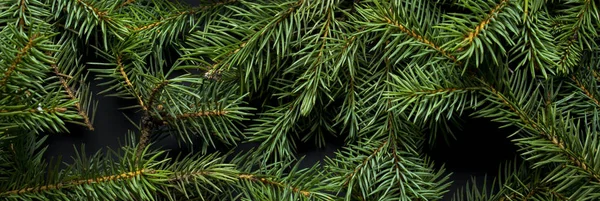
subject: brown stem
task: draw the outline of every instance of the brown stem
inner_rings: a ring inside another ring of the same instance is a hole
[[[119,180],[130,179],[145,173],[152,173],[154,170],[146,169],[136,171],[128,172],[116,175],[110,175],[101,177],[79,180],[74,180],[72,181],[35,187],[32,187],[14,190],[3,192],[0,193],[0,196],[24,194],[25,193],[33,193],[48,190],[53,190],[73,187],[76,186],[86,184],[100,183],[110,181],[115,181]]]
[[[362,167],[366,166],[369,160],[374,157],[377,153],[381,151],[381,149],[389,142],[386,140],[378,147],[373,151],[373,153],[366,157],[361,164],[356,167],[351,174],[347,176],[345,181],[343,184],[344,187],[347,187],[348,184],[351,179]]]
[[[44,112],[49,113],[65,113],[67,110],[67,108],[61,107],[58,107],[54,108],[43,108],[22,110],[19,112],[24,113],[28,112],[31,113],[40,113]],[[16,112],[17,111],[5,110],[0,110],[0,113]]]
[[[142,156],[141,154],[146,147],[150,141],[150,135],[153,129],[156,124],[155,123],[151,121],[151,118],[148,112],[146,111],[142,117],[141,128],[141,133],[138,144],[136,152],[136,156],[135,163],[139,162]]]
[[[241,179],[248,180],[256,182],[260,182],[267,185],[270,185],[282,188],[286,188],[285,187],[292,189],[293,192],[302,194],[303,196],[308,197],[311,195],[311,192],[295,187],[291,186],[288,186],[278,182],[270,180],[266,178],[260,177],[250,174],[241,174],[237,176]]]
[[[239,0],[229,0],[227,1],[223,1],[208,5],[200,6],[192,10],[180,12],[177,14],[154,22],[140,27],[135,27],[131,29],[134,31],[140,31],[150,29],[160,25],[184,15],[188,15],[188,14],[192,15],[196,13],[200,10],[200,11],[226,4],[237,2]],[[130,1],[132,2],[135,0],[127,0],[127,1],[122,4],[124,4]]]
[[[503,0],[497,4],[488,14],[483,21],[482,21],[477,25],[473,31],[468,33],[466,37],[465,35],[465,40],[468,40],[469,45],[473,43],[474,38],[478,37],[478,36],[483,29],[488,25],[495,16],[496,14],[500,13],[502,8],[503,8],[508,4],[509,0]]]
[[[123,7],[130,4],[135,2],[135,0],[126,0],[126,1],[119,5],[119,7]]]
[[[587,97],[591,99],[597,106],[600,106],[600,102],[585,86],[573,75],[571,78],[576,84],[584,93]],[[593,74],[596,74],[594,73],[596,72],[592,71]]]
[[[101,11],[97,8],[94,7],[88,3],[82,0],[76,0],[76,2],[82,5],[87,9],[92,11],[99,19],[103,19],[106,16],[107,12],[105,11]]]
[[[147,111],[149,109],[145,106],[144,102],[139,94],[137,93],[135,88],[134,88],[132,83],[128,77],[127,73],[125,72],[124,65],[122,62],[122,60],[121,55],[118,55],[116,59],[118,70],[119,70],[121,75],[125,80],[125,86],[130,88],[130,89],[134,95],[135,95],[138,100],[138,104],[141,106],[144,111]]]
[[[34,44],[34,40],[39,36],[38,34],[34,34],[28,41],[26,45],[18,51],[16,57],[8,68],[4,73],[4,77],[0,81],[0,87],[5,86],[8,81],[8,80],[12,74],[15,70],[18,64],[22,61],[23,57],[27,54]]]
[[[20,29],[23,29],[25,25],[25,20],[21,17],[25,15],[26,7],[26,0],[20,0],[19,3],[19,7],[21,10],[21,14],[19,20],[18,25]]]
[[[87,128],[93,132],[94,128],[87,113],[81,106],[81,105],[72,89],[68,86],[67,82],[63,77],[73,77],[60,73],[58,68],[56,64],[52,64],[51,66],[54,71],[55,74],[58,75],[59,80],[62,86],[65,90],[67,94],[68,97],[72,100],[77,100],[75,103],[75,107],[78,112],[79,116],[81,116],[82,117]]]
[[[407,28],[398,22],[394,21],[387,17],[384,18],[386,23],[392,25],[397,28],[402,32],[422,43],[423,43],[431,47],[442,54],[444,56],[450,59],[454,62],[456,63],[457,61],[456,57],[452,55],[445,50],[440,46],[423,36],[417,33],[413,30],[411,30]]]

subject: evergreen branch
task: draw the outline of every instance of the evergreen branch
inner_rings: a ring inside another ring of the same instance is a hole
[[[142,127],[140,139],[138,145],[137,152],[138,154],[136,160],[140,158],[141,156],[142,150],[144,150],[149,142],[150,142],[150,137],[152,129],[155,125],[153,121],[150,119],[152,118],[150,114],[149,113],[148,109],[146,109],[142,118]],[[165,80],[160,83],[155,87],[152,89],[148,100],[148,106],[147,108],[153,109],[154,100],[155,100],[158,93],[169,83],[168,80]],[[122,74],[124,74],[124,71],[121,71]],[[141,100],[140,98],[140,104],[141,102],[142,104]]]
[[[594,78],[599,82],[600,82],[600,72],[598,70],[590,69],[591,72]]]
[[[277,20],[275,22],[271,21],[267,24],[263,26],[256,31],[251,34],[250,35],[249,39],[240,43],[239,47],[231,51],[231,53],[227,53],[226,59],[231,59],[233,55],[235,55],[245,47],[249,46],[248,44],[254,45],[259,42],[260,37],[264,35],[271,28],[276,26],[289,16],[304,3],[304,0],[299,0],[291,6],[285,11],[280,12],[275,16]],[[246,62],[246,60],[240,57],[237,63]],[[246,72],[250,74],[250,71]],[[231,65],[233,64],[228,64]]]
[[[57,20],[63,11],[67,11],[67,14],[64,19],[66,27],[77,30],[85,40],[88,40],[92,34],[100,33],[105,50],[108,48],[108,39],[112,36],[119,40],[123,40],[129,33],[126,24],[130,23],[127,16],[123,14],[116,14],[112,12],[115,7],[116,2],[112,1],[99,1],[101,2],[85,0],[56,0],[53,4],[53,10],[56,14],[54,16]]]
[[[477,38],[480,33],[491,21],[497,14],[501,12],[503,8],[507,6],[509,0],[502,0],[492,9],[491,9],[485,18],[481,21],[479,23],[471,32],[467,33],[464,40],[468,41],[467,45],[465,46],[470,46],[475,38]],[[463,49],[458,49],[459,52]]]
[[[407,68],[399,72],[398,75],[392,75],[393,81],[392,83],[393,87],[390,91],[385,92],[384,95],[390,98],[395,104],[391,109],[399,109],[400,112],[408,111],[408,119],[421,120],[425,121],[433,117],[434,121],[439,121],[441,117],[445,116],[449,120],[455,111],[461,113],[466,109],[476,106],[478,97],[476,93],[484,88],[466,78],[473,78],[470,76],[463,76],[459,70],[455,68],[441,68],[437,66],[415,66],[409,65]]]
[[[311,192],[292,186],[291,186],[262,177],[259,177],[255,175],[249,174],[241,174],[237,177],[243,180],[247,180],[255,182],[260,182],[264,184],[270,185],[282,188],[287,188],[291,189],[294,193],[298,193],[304,195],[302,196],[309,197],[311,194]]]
[[[169,84],[164,86],[160,96],[156,95],[153,106],[159,104],[149,112],[150,117],[149,121],[161,127],[162,131],[174,130],[179,136],[183,140],[190,143],[195,143],[191,136],[198,136],[202,138],[202,145],[204,150],[209,145],[215,146],[214,142],[215,138],[220,141],[226,144],[236,144],[237,136],[241,132],[237,124],[244,119],[247,114],[245,111],[253,108],[243,107],[243,98],[246,95],[239,95],[236,90],[238,86],[231,83],[215,82],[192,75],[182,75],[184,76],[170,79]],[[163,81],[158,80],[154,83],[159,83]]]
[[[200,176],[205,176],[213,174],[215,172],[202,170],[200,171],[196,171],[186,172],[182,174],[175,173],[173,176],[169,177],[167,181],[172,183],[177,182],[187,181],[191,179],[192,178]]]
[[[142,31],[154,28],[163,24],[167,24],[176,19],[182,16],[189,15],[194,15],[198,13],[199,11],[203,11],[209,9],[219,6],[227,4],[231,4],[239,1],[237,0],[227,0],[225,1],[219,1],[215,3],[208,5],[202,5],[190,10],[178,12],[178,13],[169,17],[141,26],[137,27],[133,27],[132,30],[138,32],[138,31]],[[132,1],[132,2],[136,0],[127,0],[126,2]]]
[[[106,11],[102,11],[99,9],[95,7],[83,0],[75,0],[77,3],[81,5],[86,9],[93,12],[95,16],[99,18],[100,19],[106,19],[104,18],[107,14],[107,12]]]
[[[125,81],[125,86],[130,88],[131,92],[137,98],[138,102],[138,103],[142,108],[144,111],[148,111],[148,107],[146,107],[142,98],[134,87],[132,83],[128,77],[127,73],[125,71],[125,67],[123,64],[121,59],[121,55],[120,54],[116,56],[117,67],[122,77]]]
[[[529,192],[524,196],[523,196],[522,192],[519,192],[515,190],[508,188],[513,191],[510,195],[508,195],[498,196],[498,201],[511,201],[515,200],[520,197],[520,201],[526,201],[530,200],[533,196],[540,192],[544,192],[549,193],[556,198],[557,198],[562,201],[566,201],[570,199],[569,198],[551,189],[544,185],[545,183],[540,182],[540,183],[530,184],[524,189]]]
[[[560,58],[557,51],[555,41],[551,33],[550,26],[550,17],[547,11],[540,9],[525,16],[521,25],[520,30],[515,37],[517,40],[516,44],[511,48],[510,54],[513,58],[509,62],[518,61],[516,69],[527,65],[532,75],[536,75],[536,71],[541,71],[541,73],[544,78],[548,78],[547,71],[554,75],[554,69],[557,65],[557,62]],[[521,7],[519,5],[519,11],[524,12]],[[529,5],[532,7],[537,7],[534,5]],[[531,4],[535,4],[535,2],[530,2]],[[518,59],[522,59],[519,62]]]
[[[147,103],[148,101],[148,108],[153,108],[154,106],[154,102],[157,97],[156,97],[165,86],[169,84],[169,81],[167,80],[163,80],[165,81],[160,82],[157,86],[152,89],[149,97]]]
[[[59,190],[57,189],[70,188],[76,186],[87,184],[101,183],[122,180],[131,179],[146,173],[151,174],[155,171],[151,169],[142,169],[140,170],[134,171],[122,173],[123,174],[110,175],[94,178],[70,181],[53,184],[46,185],[35,187],[31,187],[3,192],[0,192],[0,196],[6,196],[18,194],[30,193],[34,193],[42,191]]]
[[[72,89],[68,86],[67,82],[64,77],[69,77],[73,78],[71,76],[60,73],[58,68],[56,64],[51,64],[51,68],[55,71],[54,72],[58,77],[61,84],[61,85],[67,94],[68,97],[72,100],[77,101],[74,105],[78,113],[83,119],[84,123],[90,131],[94,131],[94,128],[87,113],[81,106],[81,105]]]
[[[0,110],[0,113],[6,113],[1,115],[13,115],[31,113],[65,113],[68,111],[67,108],[63,107],[45,108],[39,107],[35,109],[15,110],[5,110],[7,109]]]
[[[19,65],[25,55],[29,54],[30,49],[33,48],[36,43],[36,40],[39,36],[39,34],[35,34],[30,37],[29,38],[27,42],[23,48],[19,49],[14,60],[13,60],[11,64],[8,68],[4,73],[4,77],[0,80],[0,88],[1,88],[5,87],[11,75],[15,72],[17,65]]]
[[[382,144],[375,149],[371,154],[366,157],[361,164],[355,167],[352,173],[347,176],[346,175],[346,179],[342,185],[342,186],[347,187],[349,182],[356,173],[361,170],[361,168],[365,167],[369,161],[379,153],[382,149],[382,148],[386,146],[389,141],[388,140],[384,140]]]
[[[124,7],[135,2],[137,0],[128,0],[124,1],[121,5],[120,3],[119,7]]]
[[[13,26],[20,31],[26,32],[27,31],[31,31],[35,29],[37,31],[49,31],[51,26],[48,22],[51,14],[47,9],[47,2],[39,0],[5,0],[0,3],[0,30],[8,25]]]
[[[594,102],[597,107],[600,107],[600,100],[597,99],[576,77],[575,75],[572,75],[571,78],[575,83],[577,87],[579,87],[582,91],[588,98]],[[592,72],[593,74],[595,73],[593,72]]]
[[[436,44],[423,35],[421,35],[414,31],[407,28],[400,23],[396,21],[394,21],[387,17],[384,17],[385,22],[397,28],[409,36],[412,37],[418,41],[425,44],[429,46],[440,53],[444,56],[452,60],[453,62],[458,63],[456,57],[450,53],[440,46]]]
[[[493,94],[521,120],[524,124],[528,126],[542,136],[556,147],[558,147],[563,154],[577,167],[581,169],[585,172],[591,177],[600,183],[600,174],[591,169],[589,164],[586,164],[586,162],[571,155],[575,154],[565,147],[565,143],[558,139],[557,135],[551,135],[546,132],[540,125],[529,117],[529,115],[525,114],[515,105],[501,93],[499,92],[492,86],[484,83]]]
[[[466,87],[458,88],[454,87],[450,87],[448,88],[443,88],[428,90],[418,90],[414,91],[415,93],[409,95],[409,97],[426,96],[436,95],[440,94],[444,94],[454,92],[469,92],[479,90],[484,88],[478,87]]]
[[[18,20],[18,27],[21,29],[23,29],[25,25],[25,21],[24,16],[25,16],[24,14],[27,8],[26,7],[26,0],[21,0],[19,1],[19,5],[18,7],[22,14],[18,16],[20,16]]]
[[[180,12],[177,14],[164,19],[139,27],[137,27],[133,28],[133,31],[141,31],[150,29],[173,20],[185,15],[194,15],[196,12],[196,10],[190,10],[186,11]]]
[[[326,76],[321,73],[324,69],[322,61],[328,58],[324,54],[330,32],[332,27],[330,27],[333,19],[332,12],[333,12],[331,7],[326,7],[327,11],[326,19],[319,35],[321,39],[321,43],[320,46],[311,46],[309,50],[313,50],[308,52],[290,67],[288,71],[296,68],[294,64],[305,63],[301,61],[311,62],[310,66],[306,70],[302,76],[297,79],[295,85],[300,85],[292,90],[297,91],[301,93],[294,99],[294,110],[298,107],[302,115],[308,115],[312,110],[316,103],[317,97],[318,99],[320,89],[328,90],[321,79],[326,78]],[[312,63],[310,60],[315,51],[318,52],[316,58],[312,58]],[[306,52],[300,51],[301,54]]]
[[[188,118],[200,117],[211,116],[223,116],[227,114],[228,112],[229,111],[221,110],[214,110],[210,111],[202,111],[191,113],[186,113],[180,114],[174,117],[169,118],[173,120],[178,120]]]
[[[498,0],[479,0],[475,2],[469,1],[460,1],[461,6],[473,13],[456,13],[452,12],[445,15],[446,20],[441,24],[435,27],[445,30],[440,37],[451,38],[442,47],[452,51],[459,61],[465,61],[466,65],[463,71],[470,67],[469,63],[474,63],[475,66],[479,66],[484,61],[491,60],[494,64],[499,65],[501,60],[500,56],[506,56],[506,42],[509,45],[514,45],[512,34],[517,32],[519,22],[521,17],[518,13],[518,5],[510,0],[503,0],[496,2]]]
[[[585,26],[584,21],[590,18],[590,16],[586,16],[585,14],[593,11],[590,11],[592,2],[589,0],[584,0],[583,4],[581,9],[575,17],[575,21],[572,28],[567,31],[568,35],[558,36],[562,39],[567,41],[564,49],[561,53],[560,61],[559,59],[558,64],[564,72],[568,72],[570,67],[573,67],[577,65],[578,57],[573,60],[572,61],[571,57],[579,55],[574,51],[579,51],[581,49],[573,46],[580,40],[578,34],[586,34],[581,32],[582,27]],[[593,18],[593,14],[591,18]]]
[[[143,116],[142,115],[141,126],[141,132],[138,144],[137,143],[136,156],[135,160],[137,164],[137,162],[142,159],[143,155],[143,151],[145,150],[147,146],[150,142],[150,136],[153,128],[155,124],[151,121],[148,112],[145,112]]]

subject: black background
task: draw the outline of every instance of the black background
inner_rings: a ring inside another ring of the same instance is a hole
[[[498,129],[499,125],[486,119],[475,119],[463,116],[462,130],[453,127],[456,139],[451,139],[447,144],[441,137],[435,142],[435,146],[425,148],[426,154],[432,158],[437,168],[444,164],[447,171],[452,173],[451,179],[453,183],[449,193],[444,200],[450,200],[452,193],[463,186],[472,178],[476,178],[480,185],[486,174],[490,178],[496,175],[502,163],[517,157],[516,148],[507,138],[515,129]],[[96,95],[96,93],[104,89],[96,86],[97,81],[92,81],[91,89],[99,103],[94,122],[95,131],[90,131],[82,126],[68,124],[71,133],[51,134],[47,141],[48,149],[44,157],[48,159],[62,155],[64,163],[71,163],[74,151],[84,144],[86,153],[90,155],[97,151],[109,148],[117,150],[124,141],[129,131],[139,132],[126,116],[138,124],[140,115],[133,110],[119,110],[120,107],[135,105],[134,101]],[[299,148],[298,156],[306,156],[301,166],[307,167],[316,162],[321,161],[327,156],[331,157],[344,141],[329,141],[326,147],[321,149],[307,145]],[[172,152],[189,152],[188,148],[178,146],[177,142],[172,139],[165,139],[155,143],[164,149],[168,149]],[[194,6],[195,0],[185,0]],[[242,145],[243,149],[253,145]]]

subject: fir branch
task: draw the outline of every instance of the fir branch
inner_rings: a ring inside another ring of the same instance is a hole
[[[223,116],[227,114],[228,112],[229,111],[221,110],[214,110],[210,111],[201,111],[192,113],[188,113],[180,114],[174,117],[172,117],[173,120],[177,119],[178,120],[188,118],[200,117],[207,116]]]
[[[138,103],[142,108],[144,111],[148,111],[148,108],[144,103],[141,96],[134,87],[132,83],[128,77],[127,73],[125,71],[125,67],[121,60],[121,56],[120,54],[116,56],[117,67],[122,77],[125,81],[125,87],[131,88],[130,89],[132,94],[137,98],[138,102]]]
[[[264,35],[267,31],[276,26],[289,16],[298,8],[303,4],[304,0],[298,0],[284,12],[283,11],[279,13],[276,17],[277,21],[269,23],[268,24],[263,26],[258,30],[251,34],[249,39],[240,43],[239,48],[235,49],[232,54],[228,54],[228,57],[239,52],[241,50],[249,43],[253,44],[259,42],[259,38]],[[242,60],[238,62],[243,62],[243,60]]]
[[[130,27],[132,30],[137,32],[147,30],[159,26],[163,24],[167,24],[180,17],[187,15],[194,15],[198,13],[199,11],[203,11],[219,6],[227,4],[230,4],[238,2],[238,0],[229,0],[225,1],[221,1],[208,5],[202,5],[186,11],[181,11],[174,15],[170,16],[166,18],[162,18],[158,20],[148,24],[142,26],[134,27]],[[131,1],[132,2],[136,0],[128,0],[124,3]]]
[[[211,4],[203,5],[199,6],[200,9],[208,9],[223,5],[228,4],[230,4],[235,3],[240,1],[238,0],[220,0],[218,1],[209,3]]]
[[[208,171],[203,170],[199,171],[194,171],[182,173],[174,173],[171,177],[167,179],[167,181],[172,183],[177,182],[183,182],[188,181],[192,178],[199,176],[205,176],[210,175],[214,173],[213,171]]]
[[[167,80],[163,80],[165,81],[160,82],[157,86],[152,89],[149,97],[147,101],[149,103],[147,104],[149,108],[153,108],[154,106],[154,102],[157,97],[156,96],[161,92],[163,88],[169,84],[169,81]]]
[[[591,72],[594,78],[599,82],[600,82],[600,72],[597,71],[599,70],[590,69]]]
[[[27,193],[34,193],[42,191],[46,191],[55,190],[66,188],[70,188],[81,185],[88,184],[111,182],[123,180],[131,179],[144,174],[153,174],[156,170],[148,169],[142,169],[137,171],[125,172],[120,174],[110,175],[95,178],[76,180],[40,186],[13,190],[4,192],[0,192],[0,196],[6,196],[22,194]]]
[[[15,58],[11,64],[8,68],[4,73],[4,77],[0,81],[0,88],[1,88],[5,87],[8,81],[11,76],[15,71],[17,67],[20,63],[25,55],[29,54],[30,49],[33,48],[36,43],[36,40],[39,36],[39,34],[33,34],[28,40],[28,41],[24,47],[18,50],[18,53],[17,53]]]
[[[575,83],[577,87],[579,87],[584,94],[591,100],[594,102],[597,107],[600,107],[600,100],[599,100],[585,87],[575,75],[572,75],[571,78]],[[595,73],[592,69],[592,74],[596,75],[595,74]]]
[[[454,53],[459,61],[465,62],[465,67],[463,70],[469,69],[474,60],[474,65],[477,67],[485,61],[493,61],[494,64],[499,65],[502,59],[501,56],[506,56],[507,42],[510,46],[514,45],[513,38],[510,36],[517,31],[521,16],[518,13],[518,5],[508,0],[503,0],[496,2],[498,0],[477,0],[476,2],[468,1],[461,1],[460,5],[464,8],[469,10],[473,13],[457,13],[451,12],[445,15],[446,20],[436,27],[445,31],[439,37],[450,38],[442,47],[446,48]]]
[[[374,150],[373,150],[371,154],[366,157],[362,162],[361,164],[355,167],[352,173],[347,176],[342,186],[347,187],[350,181],[354,175],[364,167],[365,167],[370,160],[374,157],[386,146],[389,141],[388,140],[384,140],[383,143]]]
[[[124,1],[121,5],[120,3],[119,7],[124,7],[135,2],[135,0],[128,0]]]
[[[18,22],[18,26],[21,30],[23,29],[25,25],[25,21],[24,17],[25,17],[24,13],[25,13],[27,8],[26,7],[26,0],[20,0],[19,2],[19,6],[18,6],[21,13],[19,16]]]
[[[572,56],[575,47],[573,47],[579,40],[580,29],[585,26],[584,21],[588,16],[585,16],[586,12],[592,12],[588,10],[591,9],[591,4],[592,4],[591,0],[584,0],[583,6],[579,12],[576,16],[576,22],[574,23],[574,27],[569,30],[570,34],[566,39],[566,47],[562,53],[559,62],[558,60],[558,65],[563,68],[561,70],[568,72],[569,67],[572,67],[577,64],[568,61]]]
[[[136,154],[136,158],[135,159],[136,163],[141,159],[143,155],[143,151],[145,150],[147,146],[150,142],[150,137],[153,127],[154,123],[149,120],[150,118],[147,112],[142,116],[141,129],[140,133],[141,132],[137,146]]]
[[[523,201],[527,201],[531,199],[536,194],[541,192],[545,192],[550,194],[554,196],[554,198],[557,198],[563,201],[565,201],[569,200],[567,197],[551,189],[544,185],[546,183],[537,183],[533,184],[529,184],[525,190],[529,192],[524,196],[523,197],[523,192],[519,192],[511,188],[507,188],[514,192],[509,195],[498,196],[498,197],[497,201],[511,201],[515,200],[520,197],[519,201],[520,200]]]
[[[0,113],[6,113],[2,115],[9,115],[7,114],[14,115],[18,114],[35,113],[65,113],[69,110],[67,108],[63,107],[59,107],[45,108],[39,107],[35,109],[14,110],[5,110],[7,109],[0,110]]]
[[[445,94],[455,92],[471,92],[483,89],[485,89],[481,87],[450,87],[446,88],[441,88],[429,90],[415,90],[411,95],[410,93],[409,97],[425,96],[429,96],[441,94]]]
[[[589,164],[588,164],[580,158],[586,158],[581,156],[578,158],[573,156],[574,153],[565,147],[565,143],[559,140],[557,136],[549,134],[536,122],[529,117],[529,115],[525,114],[519,109],[517,105],[512,104],[512,102],[501,93],[492,86],[488,84],[484,83],[493,94],[521,120],[525,125],[529,127],[554,145],[559,148],[562,153],[577,167],[589,174],[590,177],[599,182],[600,182],[600,174],[591,169]]]
[[[459,63],[454,55],[451,54],[446,50],[439,45],[436,44],[425,36],[419,34],[413,30],[411,30],[407,28],[403,25],[400,22],[391,20],[389,17],[384,17],[385,23],[389,24],[397,28],[404,33],[422,43],[427,45],[440,53],[444,56],[450,59],[455,63]]]
[[[133,28],[133,31],[141,31],[150,29],[169,22],[182,16],[187,15],[193,15],[198,11],[194,10],[187,10],[189,11],[184,11],[180,12],[175,15],[168,17],[164,19],[161,19],[155,22],[139,27],[137,27]]]
[[[61,85],[67,94],[68,97],[72,100],[77,101],[74,105],[76,109],[78,114],[83,118],[84,123],[89,130],[93,132],[94,128],[91,122],[87,112],[82,108],[80,103],[77,98],[75,92],[68,85],[67,80],[63,77],[72,78],[71,76],[60,73],[58,68],[56,64],[54,62],[51,66],[51,67],[54,71],[54,72],[58,77],[61,84]]]
[[[102,11],[98,8],[95,7],[89,3],[83,0],[75,0],[75,1],[87,10],[91,11],[98,19],[103,20],[110,20],[110,18],[105,18],[107,14],[107,12],[106,11]]]
[[[249,174],[241,174],[237,177],[243,180],[247,180],[255,182],[261,182],[261,183],[282,188],[287,188],[291,189],[294,193],[298,193],[304,195],[302,196],[309,197],[311,194],[311,192],[292,186],[286,185],[286,184],[271,180],[267,178],[261,177],[255,175]]]
[[[478,25],[470,32],[465,35],[465,39],[463,39],[469,42],[464,46],[471,46],[474,39],[475,38],[477,38],[480,33],[491,21],[496,15],[502,11],[502,9],[508,5],[509,0],[501,0],[494,8],[490,10],[486,17],[485,15],[484,20],[480,21]],[[463,49],[458,49],[459,52]]]

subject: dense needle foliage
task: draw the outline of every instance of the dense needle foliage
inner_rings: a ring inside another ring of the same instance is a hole
[[[600,200],[600,55],[598,31],[600,27],[599,2],[594,0],[259,0],[202,1],[200,6],[193,7],[162,0],[1,0],[0,5],[0,200],[438,200],[445,198],[460,200]],[[523,163],[509,163],[501,167],[498,177],[484,189],[470,186],[454,195],[448,193],[450,171],[435,167],[422,149],[431,140],[451,133],[448,129],[462,115],[484,118],[519,129],[512,135]],[[143,118],[134,124],[140,129],[123,134],[128,140],[121,149],[93,154],[77,151],[73,163],[62,169],[58,163],[43,160],[44,140],[55,133],[68,132],[66,124],[76,124],[94,130],[94,112],[98,109],[90,90],[91,79],[100,79],[101,95],[133,100],[136,104],[121,109],[136,110]],[[321,148],[332,135],[344,139],[345,145],[332,157],[309,168],[299,168],[298,143],[313,143]],[[174,136],[181,143],[199,145],[202,151],[177,158],[164,157],[167,152],[151,145],[162,136]],[[231,149],[246,141],[259,144],[251,150],[243,153],[208,153],[213,147]]]

